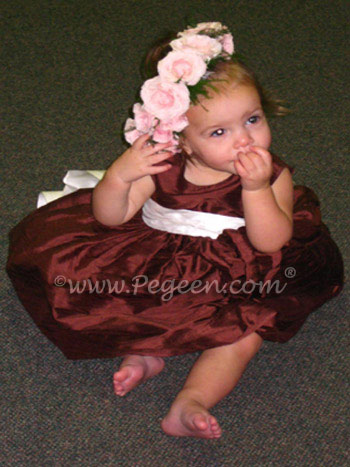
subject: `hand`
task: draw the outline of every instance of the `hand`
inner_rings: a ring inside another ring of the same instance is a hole
[[[171,157],[174,153],[166,149],[171,147],[173,143],[152,144],[149,142],[150,136],[147,134],[138,138],[131,147],[126,150],[111,166],[108,170],[109,174],[108,175],[112,177],[117,177],[126,183],[130,183],[139,179],[145,176],[160,173],[170,169],[172,164],[155,165]]]
[[[250,191],[256,191],[270,186],[270,179],[273,173],[272,162],[272,156],[266,149],[256,146],[251,146],[249,152],[247,153],[240,152],[236,161],[233,162],[237,173],[241,178],[241,182],[243,189]]]

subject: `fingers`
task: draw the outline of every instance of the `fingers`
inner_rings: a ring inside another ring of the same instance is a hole
[[[169,143],[158,143],[158,144],[146,146],[141,150],[137,151],[138,155],[134,161],[141,171],[142,171],[146,174],[153,174],[162,172],[172,167],[172,165],[168,164],[160,164],[170,158],[174,155],[174,151],[166,150],[173,144]]]
[[[234,166],[237,173],[241,178],[248,178],[249,174],[249,172],[248,172],[240,161],[241,160],[235,160],[234,162]]]
[[[155,143],[151,142],[150,135],[146,134],[141,136],[115,161],[114,166],[118,172],[119,175],[124,181],[131,182],[148,175],[159,173],[169,170],[172,166],[171,164],[164,162],[168,159],[173,156],[175,152],[173,148],[174,143],[170,142],[166,143]]]
[[[174,156],[174,152],[163,150],[149,156],[146,158],[147,164],[147,171],[149,175],[159,174],[168,170],[174,166],[171,164],[165,161],[173,156]]]
[[[250,190],[255,190],[265,186],[269,181],[272,174],[272,157],[268,151],[260,147],[252,146],[249,152],[245,153],[239,153],[234,163],[237,174],[241,177],[241,182],[243,187]]]
[[[272,158],[270,153],[266,150],[256,146],[252,146],[250,152],[246,153],[241,153],[243,152],[238,153],[238,160],[242,166],[248,171],[265,169],[270,167],[272,163]]]
[[[168,151],[162,150],[164,151],[159,151],[154,154],[150,155],[147,159],[150,165],[156,164],[168,159],[174,155],[174,153],[170,151]]]
[[[169,142],[165,143],[158,143],[147,146],[146,156],[147,154],[148,156],[153,154],[164,153],[164,152],[169,153],[173,153],[171,150],[172,145],[173,147],[173,143],[172,142]]]
[[[266,164],[268,165],[272,163],[272,157],[269,151],[261,147],[257,146],[251,146],[251,150],[255,153],[259,155],[265,163]]]
[[[260,158],[257,154],[251,153],[238,153],[237,158],[237,160],[244,169],[249,172],[250,171],[254,169],[258,164],[259,163],[258,158]]]
[[[161,173],[166,171],[172,168],[173,167],[171,164],[168,163],[164,164],[151,166],[148,172],[149,175],[153,175]]]
[[[145,134],[136,139],[132,146],[134,148],[140,150],[138,149],[142,149],[146,142],[150,139],[150,135],[149,134]]]
[[[173,143],[172,142],[160,143],[153,143],[149,134],[144,134],[137,139],[132,146],[133,149],[140,150],[146,150],[147,155],[148,154],[155,153],[159,151],[161,151],[173,145]]]

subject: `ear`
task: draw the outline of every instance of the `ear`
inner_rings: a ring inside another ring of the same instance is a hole
[[[182,150],[189,156],[191,156],[193,153],[193,151],[188,141],[184,135],[182,134],[181,134],[179,142],[179,144]]]

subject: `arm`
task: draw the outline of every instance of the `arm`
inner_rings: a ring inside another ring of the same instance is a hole
[[[122,224],[126,222],[133,217],[155,190],[155,186],[151,176],[153,174],[160,173],[170,169],[171,164],[156,165],[172,156],[172,153],[164,150],[170,145],[168,143],[151,145],[147,144],[150,135],[143,135],[113,163],[107,171],[104,177],[95,188],[93,192],[92,204],[93,214],[98,221],[106,225],[115,226]]]
[[[291,238],[293,225],[292,220],[293,198],[293,191],[292,178],[289,170],[285,168],[271,187],[269,181],[272,174],[272,159],[270,153],[265,149],[254,147],[253,151],[239,157],[236,170],[241,177],[242,187],[242,200],[246,225],[247,234],[249,239],[255,248],[262,252],[271,253],[279,250]]]

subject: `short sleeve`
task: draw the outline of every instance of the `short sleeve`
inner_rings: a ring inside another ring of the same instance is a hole
[[[271,185],[275,182],[283,170],[286,168],[288,168],[292,175],[294,172],[294,168],[292,167],[277,156],[274,154],[272,154],[273,159],[272,164],[273,162],[273,173],[270,182]]]

